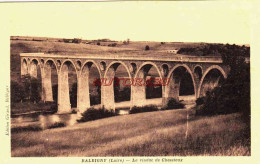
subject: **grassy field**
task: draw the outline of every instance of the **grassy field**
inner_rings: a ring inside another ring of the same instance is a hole
[[[185,139],[186,127],[186,118],[187,110],[183,109],[181,110],[176,110],[152,112],[129,115],[119,116],[78,124],[66,127],[34,132],[23,132],[10,134],[12,138],[11,142],[12,156],[102,156],[191,156],[198,155],[202,156],[206,155],[229,156],[250,156],[250,139],[248,136],[249,132],[246,124],[241,121],[241,117],[238,113],[226,115],[222,115],[211,117],[195,117],[190,119],[187,139]]]

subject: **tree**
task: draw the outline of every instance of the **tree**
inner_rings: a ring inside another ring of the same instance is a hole
[[[221,86],[217,87],[210,92],[207,93],[205,97],[197,100],[197,105],[202,104],[200,108],[201,109],[199,113],[200,114],[212,115],[213,114],[225,114],[235,112],[242,112],[245,119],[250,121],[250,65],[245,62],[245,56],[249,56],[249,51],[246,49],[241,49],[241,47],[236,45],[228,45],[228,44],[219,49],[219,52],[221,52],[223,63],[230,67],[230,72],[227,78]]]
[[[150,50],[150,49],[149,45],[146,45],[145,48],[146,51]]]
[[[11,101],[12,103],[16,102],[20,102],[24,100],[25,98],[25,91],[23,87],[24,86],[22,86],[18,83],[14,81],[11,81]]]
[[[35,78],[31,78],[31,93],[30,100],[35,103],[38,103],[41,99],[41,81]]]

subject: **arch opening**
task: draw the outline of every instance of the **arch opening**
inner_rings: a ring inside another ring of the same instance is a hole
[[[162,98],[162,86],[160,82],[162,78],[158,68],[153,64],[147,63],[140,68],[135,77],[136,82],[138,80],[142,81],[143,86],[139,86],[139,88],[136,83],[137,89],[141,91],[140,94],[144,94],[144,98],[147,99]],[[142,92],[144,93],[141,93]]]
[[[131,76],[128,67],[122,62],[112,62],[107,68],[104,78],[102,82],[103,92],[104,90],[102,102],[105,107],[108,108],[112,109],[127,108],[130,106],[131,94],[131,85],[128,84],[130,83],[125,83],[131,79]]]
[[[108,69],[105,76],[105,79],[107,83],[110,83],[110,80],[113,79],[111,86],[113,86],[114,98],[114,102],[117,102],[130,101],[131,93],[131,86],[130,86],[127,84],[125,82],[126,79],[130,79],[130,75],[128,70],[125,66],[120,63],[113,63]]]
[[[72,108],[76,108],[77,106],[77,76],[75,67],[70,63],[68,61],[67,64],[69,64],[69,68],[68,71],[69,69],[68,76],[69,86],[70,96],[70,100],[71,106]]]
[[[160,76],[155,67],[154,67],[150,65],[149,65],[145,67],[144,68],[144,69],[146,73],[145,78],[146,84],[147,84],[145,89],[146,99],[161,98],[162,96],[162,86],[161,84],[157,84],[156,81],[159,80],[160,80]]]
[[[101,76],[97,66],[92,62],[88,62],[83,66],[81,75],[82,79],[82,90],[78,91],[81,92],[85,92],[82,99],[85,99],[82,101],[86,101],[83,103],[87,103],[87,107],[95,105],[101,104],[101,89],[100,80]]]
[[[42,92],[42,81],[41,74],[42,74],[39,62],[35,59],[34,58],[31,62],[30,66],[30,70],[31,86],[31,100],[34,102],[40,102],[38,101],[43,100],[43,96],[44,96]]]
[[[23,75],[27,75],[28,73],[28,65],[26,59],[23,59],[22,62],[22,68],[21,73],[22,77]]]
[[[57,69],[55,64],[52,60],[48,60],[45,65],[44,69],[45,73],[45,82],[42,84],[46,85],[43,87],[43,91],[45,96],[45,101],[52,101],[56,103],[57,105],[58,97],[58,78]]]
[[[173,98],[177,100],[182,100],[186,99],[191,100],[195,99],[195,86],[194,81],[192,77],[191,71],[187,68],[183,66],[179,66],[175,68],[174,68],[170,74],[169,75],[169,84],[167,85],[167,89],[166,93],[168,98]]]
[[[115,64],[115,69],[114,84],[113,82],[114,88],[114,94],[115,102],[117,102],[130,101],[131,93],[131,87],[127,85],[124,84],[124,78],[125,79],[130,78],[126,68],[122,65],[121,64],[117,66]],[[123,80],[121,80],[122,78]]]
[[[206,94],[214,89],[215,87],[220,86],[223,82],[225,78],[225,76],[219,69],[215,68],[214,68],[210,70],[203,76],[205,77],[200,80],[202,80],[201,83],[199,91],[199,96],[201,97],[206,96]]]

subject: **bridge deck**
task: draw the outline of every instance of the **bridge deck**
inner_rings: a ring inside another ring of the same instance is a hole
[[[102,54],[104,55],[98,54],[54,54],[34,53],[21,53],[20,56],[23,57],[29,57],[48,58],[56,58],[83,59],[96,59],[125,60],[132,60],[151,61],[170,61],[189,62],[197,62],[216,63],[222,63],[222,58],[220,57],[202,56],[204,57],[198,56],[193,56],[174,54],[158,54],[157,56],[153,54],[149,55],[123,54]]]

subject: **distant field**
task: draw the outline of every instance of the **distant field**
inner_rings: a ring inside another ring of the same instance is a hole
[[[67,127],[34,132],[28,132],[12,133],[11,148],[11,154],[13,157],[38,156],[127,156],[191,156],[195,155],[206,156],[250,156],[250,140],[248,137],[249,132],[246,124],[242,122],[240,114],[221,115],[212,117],[201,117],[191,118],[189,122],[188,136],[185,140],[186,126],[186,116],[187,112],[184,108],[180,110],[176,110],[152,112],[129,115],[119,116],[93,121],[82,123]]]
[[[62,54],[74,55],[81,54],[85,55],[104,54],[102,55],[110,54],[114,54],[124,56],[129,55],[138,57],[139,56],[157,56],[159,55],[170,56],[174,54],[170,54],[161,52],[162,50],[177,49],[184,47],[195,47],[201,45],[202,43],[170,43],[161,44],[161,42],[131,42],[126,45],[121,42],[117,42],[117,47],[108,47],[109,42],[101,42],[101,46],[91,44],[87,44],[79,43],[81,44],[59,42],[55,41],[32,41],[32,37],[31,40],[25,41],[27,40],[11,40],[11,79],[15,81],[19,81],[20,75],[20,58],[19,53],[28,53],[39,52],[49,54],[47,53]],[[117,76],[122,77],[127,76],[126,71],[123,67],[119,67],[117,71]],[[151,69],[150,74],[155,76],[157,73],[155,69]],[[150,51],[145,51],[144,48],[146,45],[150,45]],[[96,76],[91,77],[98,77],[97,72],[93,71]],[[53,81],[57,81],[56,79]]]
[[[19,37],[13,37],[13,39],[19,38],[24,40],[11,40],[11,46],[10,44],[11,52],[11,79],[15,81],[19,81],[20,73],[20,58],[19,53],[31,53],[35,52],[35,53],[39,52],[48,54],[49,53],[59,54],[76,55],[78,54],[83,55],[90,55],[100,54],[104,55],[109,54],[114,54],[122,56],[137,56],[135,57],[142,56],[157,56],[161,55],[169,57],[175,54],[163,52],[169,50],[177,50],[184,47],[195,47],[203,45],[205,43],[193,43],[171,42],[167,42],[163,44],[160,42],[150,42],[144,41],[132,42],[131,40],[129,44],[123,44],[123,41],[116,42],[117,43],[116,47],[108,47],[107,45],[114,42],[100,42],[101,44],[100,46],[94,45],[95,41],[91,44],[87,44],[81,43],[80,44],[59,42],[57,38],[51,38],[47,41],[43,40],[45,41],[33,41],[33,38]],[[144,49],[146,45],[150,45],[150,51],[145,51]],[[125,71],[125,70],[122,71],[118,70],[118,73]]]

